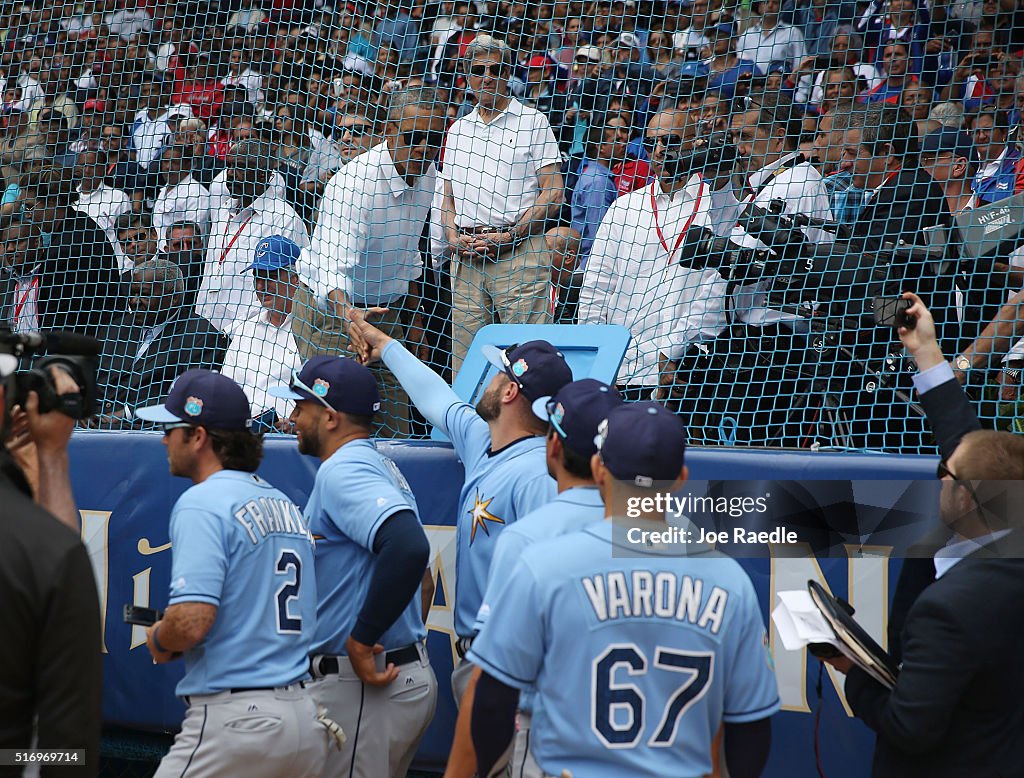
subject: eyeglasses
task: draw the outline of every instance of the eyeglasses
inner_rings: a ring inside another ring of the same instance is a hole
[[[500,351],[501,358],[506,375],[521,389],[523,389],[523,385],[520,379],[513,371],[512,366],[508,357],[508,353],[518,348],[519,344],[515,343]]]
[[[339,132],[343,135],[349,133],[356,137],[361,137],[370,134],[372,130],[371,126],[367,124],[354,124],[352,125],[339,127]]]
[[[648,154],[652,155],[656,149],[659,142],[667,148],[676,147],[680,146],[683,142],[683,137],[677,134],[667,134],[651,137],[646,135],[643,140],[643,145]]]
[[[331,411],[337,412],[318,392],[301,381],[299,377],[298,371],[293,369],[291,375],[291,379],[288,387],[293,391],[300,390],[310,395],[326,408]]]
[[[444,132],[435,130],[426,131],[424,130],[411,130],[402,132],[403,141],[407,147],[417,147],[425,145],[431,148],[441,148],[444,142]]]
[[[561,424],[564,418],[564,409],[561,404],[552,399],[547,402],[545,406],[548,416],[548,420],[551,426],[562,440],[567,439],[567,434]]]
[[[959,481],[960,479],[949,469],[946,458],[942,458],[939,462],[936,469],[936,475],[937,479],[941,480],[947,477],[954,480]]]
[[[484,78],[489,74],[495,78],[500,78],[504,75],[505,71],[504,65],[497,63],[493,63],[488,65],[472,65],[469,69],[470,76],[477,78]]]

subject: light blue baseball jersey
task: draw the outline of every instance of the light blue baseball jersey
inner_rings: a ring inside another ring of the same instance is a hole
[[[635,557],[636,546],[615,551],[610,521],[527,548],[468,654],[471,660],[496,679],[519,689],[537,688],[530,748],[542,770],[556,775],[567,769],[586,778],[620,778],[625,775],[654,775],[690,778],[710,773],[712,742],[722,722],[747,722],[766,718],[780,707],[764,624],[751,581],[735,561],[715,553],[686,557],[650,553]]]
[[[319,596],[317,629],[312,654],[346,655],[345,643],[364,604],[377,562],[373,547],[378,530],[387,519],[399,511],[408,510],[418,514],[413,494],[406,480],[394,462],[378,452],[371,440],[364,439],[347,442],[320,466],[304,512],[316,544],[316,577]],[[426,638],[418,590],[397,620],[378,641],[388,650],[407,646]]]
[[[186,672],[176,689],[178,696],[207,694],[234,688],[281,687],[308,677],[308,655],[316,624],[316,591],[313,540],[300,510],[285,495],[255,474],[224,469],[188,489],[178,500],[171,515],[172,569],[169,604],[195,602],[212,604],[219,608],[213,625],[203,640],[185,655]]]
[[[570,488],[503,531],[496,545],[490,569],[483,602],[478,612],[474,629],[480,631],[492,610],[491,604],[496,594],[511,576],[525,549],[535,543],[555,538],[581,529],[588,525],[602,521],[604,517],[604,505],[597,486]],[[529,713],[533,711],[534,690],[522,690],[519,701],[519,710]]]
[[[445,428],[465,469],[465,481],[461,491],[457,531],[455,622],[456,634],[463,637],[475,635],[474,623],[481,605],[496,544],[501,531],[557,496],[557,485],[547,472],[544,437],[538,436],[518,440],[495,452],[490,451],[490,434],[488,426],[470,405],[461,402],[451,405],[445,416]]]

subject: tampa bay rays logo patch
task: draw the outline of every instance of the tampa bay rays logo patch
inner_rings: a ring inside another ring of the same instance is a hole
[[[511,366],[512,371],[517,377],[521,377],[528,369],[528,365],[525,360],[521,358],[515,363]]]
[[[466,512],[472,515],[472,520],[470,542],[470,546],[473,543],[478,527],[483,530],[484,534],[489,536],[490,532],[487,523],[489,521],[498,524],[505,524],[504,520],[497,516],[491,513],[488,509],[494,498],[482,500],[478,491],[474,498],[474,506]]]
[[[321,378],[318,378],[313,382],[312,391],[315,395],[322,398],[326,396],[330,387],[330,383]]]
[[[550,420],[555,424],[560,426],[563,421],[565,412],[562,404],[558,403],[554,409],[550,414]]]
[[[194,396],[189,396],[184,406],[184,412],[190,416],[195,417],[201,414],[203,409],[203,400]]]

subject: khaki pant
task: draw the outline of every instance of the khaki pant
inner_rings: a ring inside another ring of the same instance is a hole
[[[344,322],[333,314],[324,311],[308,288],[300,286],[296,291],[293,303],[292,331],[299,352],[304,360],[321,355],[331,355],[355,358],[355,354],[348,349],[349,341]],[[381,361],[369,366],[376,378],[381,398],[381,407],[375,418],[375,436],[389,438],[410,438],[409,398],[399,383]],[[400,320],[401,302],[382,316],[374,319],[373,324],[392,338],[400,341],[404,339],[404,329]]]
[[[457,373],[478,330],[487,324],[547,324],[552,322],[552,310],[550,272],[550,253],[544,235],[536,235],[522,242],[513,250],[495,260],[476,258],[466,260],[460,257],[452,261],[452,371]]]

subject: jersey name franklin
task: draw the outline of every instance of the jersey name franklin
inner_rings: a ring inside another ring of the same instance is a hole
[[[655,573],[645,570],[635,570],[630,572],[611,572],[580,579],[597,619],[602,622],[612,619],[655,617],[687,622],[716,634],[721,627],[729,592],[717,586],[713,587],[702,607],[704,581],[668,572]]]
[[[258,544],[260,540],[271,534],[288,534],[301,536],[314,546],[314,541],[311,533],[305,523],[301,512],[298,507],[289,501],[273,498],[260,497],[246,502],[232,515],[243,526],[253,544]]]

